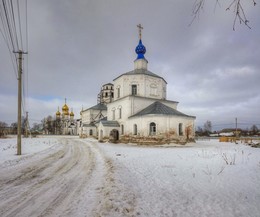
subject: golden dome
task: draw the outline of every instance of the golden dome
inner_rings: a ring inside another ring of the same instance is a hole
[[[59,106],[58,108],[58,111],[56,112],[56,116],[60,116],[61,114],[59,110]]]
[[[69,108],[66,103],[66,97],[65,99],[65,103],[63,107],[62,106],[62,111],[63,115],[69,115]]]
[[[66,102],[62,108],[62,111],[68,111],[69,109],[69,108],[66,104]]]
[[[56,116],[60,116],[61,115],[60,111],[57,111],[56,114]]]
[[[74,116],[73,110],[72,112],[71,110],[70,116]]]

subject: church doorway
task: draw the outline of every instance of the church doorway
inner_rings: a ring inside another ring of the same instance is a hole
[[[114,129],[110,132],[110,140],[109,138],[110,142],[117,142],[119,139],[119,134],[118,130]]]

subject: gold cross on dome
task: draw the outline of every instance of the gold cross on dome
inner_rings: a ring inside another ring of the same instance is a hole
[[[141,32],[143,28],[141,25],[142,24],[137,25],[138,29],[139,27],[139,38],[141,41],[141,37],[142,33]]]

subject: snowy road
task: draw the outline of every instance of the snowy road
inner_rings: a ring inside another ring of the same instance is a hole
[[[98,148],[91,143],[91,141],[85,142],[75,139],[62,139],[60,142],[36,154],[18,160],[8,161],[1,165],[0,172],[0,216],[4,217],[25,216],[97,216],[108,215],[111,208],[115,209],[112,195],[116,190],[113,177],[113,166],[109,160],[104,157]],[[122,207],[118,207],[118,212],[121,208]]]
[[[69,217],[123,217],[127,216],[190,217],[197,216],[204,217],[208,216],[215,217],[223,216],[228,217],[256,217],[260,216],[260,166],[260,149],[255,149],[242,144],[222,143],[216,141],[200,141],[190,146],[170,147],[140,146],[120,144],[99,143],[95,140],[87,139],[79,139],[75,137],[46,137],[33,139],[23,139],[23,156],[15,156],[15,139],[0,140],[0,217],[56,216]]]

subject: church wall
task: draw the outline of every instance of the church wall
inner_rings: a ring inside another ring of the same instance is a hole
[[[83,134],[80,136],[92,137],[96,137],[97,135],[97,128],[95,126],[89,127],[84,127],[83,125],[82,132],[79,134]]]
[[[98,120],[97,116],[100,114],[100,110],[88,109],[89,110],[82,111],[82,123],[89,123],[93,121],[93,119],[97,121]],[[103,110],[102,111],[103,116],[106,116],[107,115],[107,111]]]
[[[120,77],[114,81],[114,86],[115,90],[114,95],[114,99],[116,100],[126,96],[132,95],[132,85],[137,85],[137,94],[135,95],[139,96],[157,99],[166,99],[166,83],[161,78],[157,78],[152,76],[141,74],[135,73],[137,74],[129,75],[124,75]],[[118,90],[120,87],[120,97],[118,97]]]
[[[144,96],[147,97],[158,99],[166,99],[166,84],[163,80],[163,79],[150,76],[147,76],[146,74],[144,81],[145,79],[144,85],[145,83],[145,92]]]
[[[125,134],[132,135],[134,135],[134,124],[138,125],[137,126],[137,135],[146,137],[150,136],[150,123],[154,122],[156,125],[156,134],[153,136],[157,136],[170,135],[175,138],[180,138],[182,137],[186,139],[187,133],[189,134],[189,138],[194,138],[194,119],[189,117],[168,116],[162,115],[148,115],[144,116],[135,118],[130,118],[125,128]],[[179,125],[181,122],[182,126],[183,135],[179,135]],[[186,132],[188,131],[188,127],[190,132]]]
[[[115,120],[119,122],[123,122],[127,120],[131,113],[131,101],[129,101],[129,97],[126,97],[108,104],[107,107],[107,120]],[[121,118],[120,115],[120,108],[121,110]]]
[[[103,140],[108,140],[110,136],[110,132],[115,129],[119,131],[118,132],[121,130],[117,127],[106,127],[108,126],[104,127],[102,124],[102,123],[98,125],[98,140],[102,141]]]
[[[129,96],[113,102],[107,105],[108,110],[107,111],[107,119],[110,120],[114,120],[118,121],[121,124],[125,124],[123,123],[129,119],[127,118],[133,115],[150,105],[156,101],[156,99],[145,98],[139,97]],[[120,116],[119,111],[121,108],[121,119]],[[115,112],[115,119],[114,118],[113,111]]]

